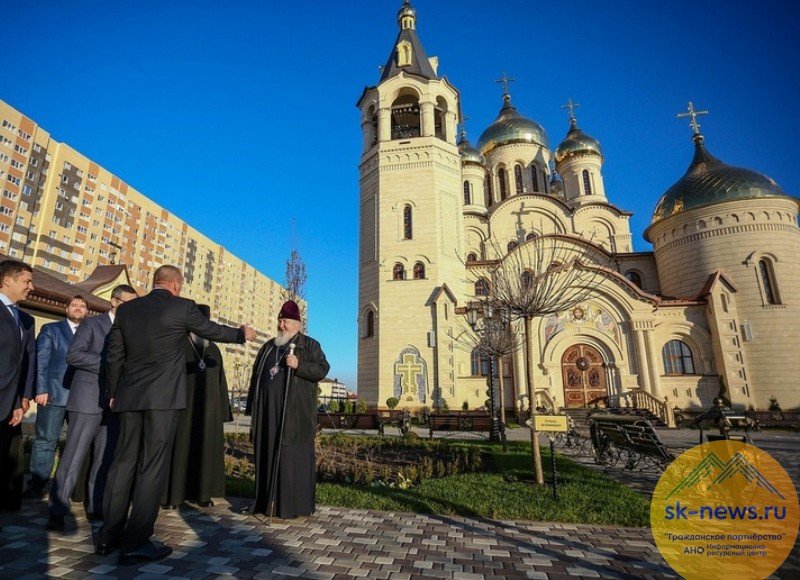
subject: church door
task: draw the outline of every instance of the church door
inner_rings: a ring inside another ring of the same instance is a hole
[[[566,408],[576,408],[585,407],[599,399],[607,396],[607,388],[606,375],[601,354],[596,348],[585,344],[577,344],[567,349],[562,358],[562,372],[564,391],[564,399]]]

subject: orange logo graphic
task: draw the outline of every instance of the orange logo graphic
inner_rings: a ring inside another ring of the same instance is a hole
[[[800,523],[800,508],[794,484],[784,469],[767,453],[752,445],[734,441],[717,441],[697,446],[685,452],[670,465],[661,477],[655,489],[651,505],[651,525],[655,542],[668,564],[686,579],[737,575],[741,578],[766,578],[782,564],[794,545]]]

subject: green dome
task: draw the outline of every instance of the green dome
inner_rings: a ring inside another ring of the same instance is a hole
[[[462,164],[473,163],[483,165],[485,160],[478,150],[473,147],[466,138],[466,132],[462,130],[458,145],[458,149],[461,156]]]
[[[504,105],[495,121],[483,132],[477,143],[477,148],[484,156],[495,147],[511,143],[533,143],[549,149],[549,141],[543,127],[534,121],[520,115],[511,103],[510,95],[504,95]]]
[[[558,145],[555,151],[555,159],[556,163],[560,163],[571,156],[581,154],[595,154],[602,157],[602,152],[600,144],[597,140],[581,131],[573,120],[571,127],[562,143]]]
[[[684,211],[734,200],[766,198],[790,198],[773,179],[756,171],[727,165],[709,153],[703,144],[702,135],[696,135],[695,140],[695,153],[692,161],[684,176],[666,191],[656,206],[651,222],[653,223]]]

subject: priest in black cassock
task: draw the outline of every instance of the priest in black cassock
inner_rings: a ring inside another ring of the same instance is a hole
[[[316,434],[318,381],[326,377],[329,365],[319,343],[300,332],[302,325],[298,304],[290,300],[284,303],[278,316],[278,334],[260,349],[254,364],[247,401],[246,414],[252,415],[252,435],[255,449],[256,491],[252,512],[268,515],[271,483],[271,470],[276,451],[283,405],[286,409],[277,482],[275,516],[286,519],[311,515],[315,510],[316,469],[314,439]],[[285,402],[284,393],[287,371],[291,368],[293,372]],[[294,354],[289,354],[291,344],[295,345]]]
[[[232,420],[227,383],[220,350],[214,343],[190,333],[185,348],[187,383],[186,409],[178,412],[176,432],[170,467],[170,475],[163,505],[164,509],[175,509],[187,500],[204,507],[213,506],[212,497],[223,497],[225,490],[224,446],[224,422]],[[210,308],[206,305],[198,305],[198,309],[210,319]]]

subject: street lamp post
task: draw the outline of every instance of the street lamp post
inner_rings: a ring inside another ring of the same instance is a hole
[[[488,334],[488,325],[492,324],[493,312],[492,306],[484,303],[481,304],[468,306],[466,313],[468,323],[473,330],[479,336],[480,340],[478,348],[481,349],[481,357],[488,356],[488,376],[487,383],[489,395],[489,413],[491,418],[490,435],[490,441],[496,441],[500,438],[502,432],[502,440],[505,440],[504,426],[497,418],[496,413],[494,383],[494,357],[492,353],[486,349],[486,341],[489,339]],[[482,321],[480,328],[479,326],[479,317]]]

